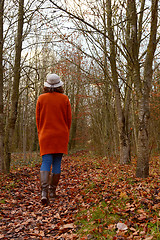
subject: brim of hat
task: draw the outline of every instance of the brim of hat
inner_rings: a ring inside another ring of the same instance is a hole
[[[57,84],[52,85],[46,82],[44,82],[44,87],[53,88],[57,88],[63,85],[63,82],[61,81]]]

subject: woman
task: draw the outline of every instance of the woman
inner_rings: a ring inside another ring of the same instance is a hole
[[[50,198],[54,198],[56,195],[56,188],[58,184],[60,178],[61,170],[61,162],[63,154],[67,154],[68,152],[67,148],[69,139],[69,132],[71,125],[71,106],[69,100],[67,96],[63,94],[64,91],[62,87],[63,83],[58,75],[54,74],[48,74],[46,83],[44,81],[44,94],[40,95],[37,101],[36,110],[36,122],[37,126],[39,143],[40,147],[40,154],[42,157],[42,163],[40,171],[41,186],[42,192],[41,201],[43,205],[48,205],[49,201],[48,194],[48,188]],[[49,176],[51,167],[52,165],[52,170],[51,175],[49,181]]]

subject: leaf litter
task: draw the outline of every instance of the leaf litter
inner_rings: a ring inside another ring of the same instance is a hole
[[[159,189],[160,185],[159,172],[159,157],[154,157],[151,163],[151,173],[149,177],[145,179],[139,179],[135,178],[135,159],[133,159],[131,165],[121,165],[115,160],[110,161],[106,158],[98,157],[84,151],[64,157],[62,165],[62,172],[61,177],[57,191],[58,197],[46,207],[42,206],[40,202],[40,181],[39,177],[40,163],[38,163],[33,166],[13,167],[9,175],[1,175],[0,182],[1,187],[0,194],[0,239],[94,239],[160,239],[160,228],[159,224],[160,214],[160,194]]]

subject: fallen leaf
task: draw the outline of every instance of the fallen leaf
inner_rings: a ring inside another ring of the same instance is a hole
[[[124,231],[128,229],[127,225],[123,223],[118,223],[117,226],[118,230]]]
[[[39,235],[43,237],[44,236],[45,236],[44,232],[42,230],[41,232],[40,230]]]
[[[146,214],[140,214],[140,216],[138,218],[139,221],[141,221],[145,219],[146,219],[147,215],[146,217]]]
[[[151,208],[155,209],[153,210],[160,209],[160,204],[156,204]]]
[[[153,236],[151,236],[144,239],[145,240],[149,240],[153,239]]]
[[[109,231],[110,230],[115,228],[115,225],[113,224],[109,224],[108,227]]]
[[[40,233],[38,232],[40,231],[36,230],[33,232],[38,235]]]
[[[139,235],[139,230],[133,233],[134,236]]]
[[[131,226],[130,230],[136,232],[136,229],[132,227]]]
[[[60,230],[69,229],[73,229],[74,228],[74,224],[72,223],[68,224],[66,224],[61,227]]]
[[[119,198],[127,198],[128,196],[126,192],[121,192],[119,196],[121,197]]]
[[[61,219],[61,218],[59,214],[60,213],[55,213],[57,214],[53,217],[56,218]]]

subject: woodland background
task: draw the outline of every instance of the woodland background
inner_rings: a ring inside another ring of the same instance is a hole
[[[0,7],[0,165],[3,172],[10,172],[11,152],[23,152],[24,160],[27,152],[38,151],[38,142],[35,118],[35,110],[37,98],[43,91],[43,84],[48,73],[58,73],[64,83],[64,89],[71,102],[73,115],[69,146],[70,151],[86,149],[107,157],[108,159],[119,158],[121,164],[131,162],[131,156],[137,156],[137,166],[136,173],[137,177],[147,177],[149,173],[149,161],[151,154],[155,153],[159,154],[160,148],[160,55],[159,6],[158,0],[147,1],[107,0],[85,1],[19,0],[0,0]]]

